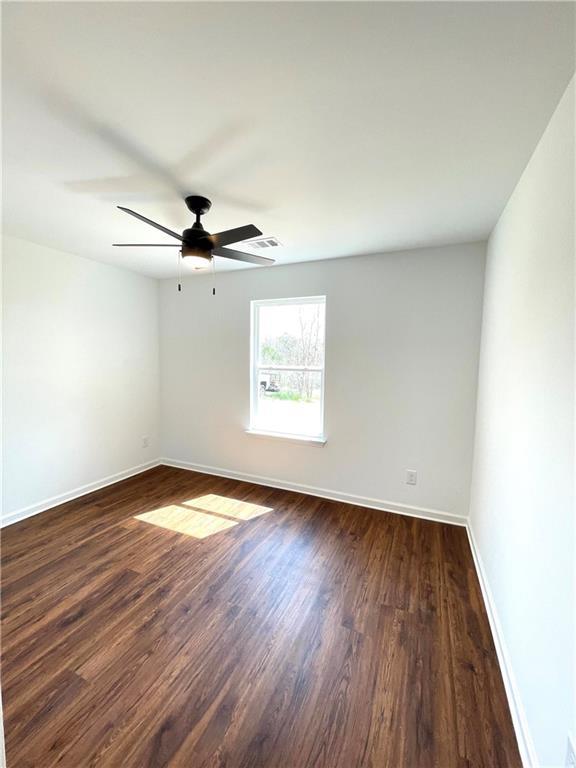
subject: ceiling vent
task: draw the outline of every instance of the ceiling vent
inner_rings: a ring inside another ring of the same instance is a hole
[[[280,241],[274,237],[266,237],[262,238],[256,239],[243,243],[244,246],[249,246],[257,250],[268,248],[280,247],[281,245]]]

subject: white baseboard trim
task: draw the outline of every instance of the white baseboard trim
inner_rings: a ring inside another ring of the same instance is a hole
[[[489,621],[506,692],[510,711],[522,761],[524,768],[538,768],[539,763],[515,677],[492,593],[470,522],[466,526],[470,545]]]
[[[437,522],[442,522],[466,527],[467,518],[444,511],[413,506],[325,489],[247,473],[167,458],[161,458],[159,463],[165,465],[211,475],[253,483],[279,489],[297,492],[330,500],[343,502],[378,510],[387,511]]]
[[[14,511],[2,516],[0,520],[0,527],[3,528],[49,509],[53,507],[82,496],[140,473],[156,466],[162,463],[157,459],[145,463],[106,477],[94,482],[76,488],[72,490],[44,500],[35,504]]]

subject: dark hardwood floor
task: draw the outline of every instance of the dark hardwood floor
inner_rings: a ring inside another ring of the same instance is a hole
[[[516,768],[520,762],[491,635],[464,529],[166,467],[160,467],[12,526],[2,532],[2,675],[8,768],[171,766],[181,768],[428,768]]]

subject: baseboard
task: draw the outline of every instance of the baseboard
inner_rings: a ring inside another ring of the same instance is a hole
[[[522,761],[524,768],[538,768],[538,760],[528,725],[526,716],[514,674],[492,593],[470,523],[467,523],[467,531],[471,549],[490,625],[500,667]]]
[[[0,522],[0,527],[5,527],[42,512],[53,507],[82,496],[140,473],[156,466],[162,463],[157,459],[153,460],[112,475],[106,477],[94,482],[76,488],[72,490],[56,496],[49,498],[30,506],[16,510],[6,515],[2,515]]]
[[[167,458],[161,458],[159,463],[165,465],[231,479],[238,480],[327,499],[419,518],[462,526],[466,526],[467,518],[449,512],[419,507],[340,492],[322,488],[284,481],[279,479],[245,473],[227,469]]]

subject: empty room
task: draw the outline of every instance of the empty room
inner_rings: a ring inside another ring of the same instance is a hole
[[[34,1],[2,2],[2,431],[0,767],[21,768],[576,768],[575,147],[575,2],[276,2]]]

